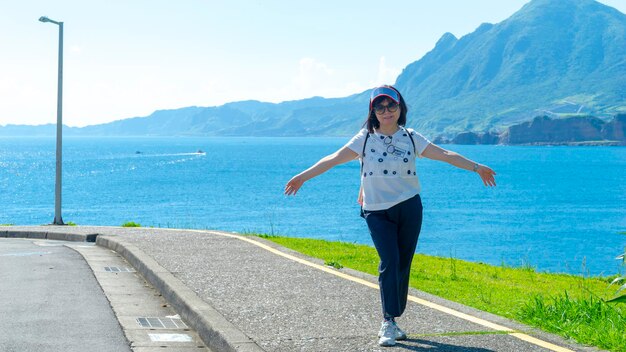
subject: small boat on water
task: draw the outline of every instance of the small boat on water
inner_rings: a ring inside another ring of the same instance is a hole
[[[196,155],[197,154],[205,155],[207,153],[200,149],[196,151]]]

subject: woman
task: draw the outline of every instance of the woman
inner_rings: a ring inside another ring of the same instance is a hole
[[[476,163],[458,154],[441,148],[411,129],[405,129],[407,106],[402,96],[394,87],[385,85],[373,89],[370,97],[369,114],[364,128],[345,145],[334,153],[323,158],[306,170],[293,177],[285,187],[285,195],[295,195],[304,182],[325,172],[335,166],[359,158],[361,162],[361,186],[358,199],[362,207],[362,215],[365,219],[380,259],[379,270],[379,282],[381,297],[383,320],[379,334],[379,346],[392,346],[399,340],[406,339],[406,333],[399,328],[394,318],[401,316],[406,306],[411,262],[415,251],[422,221],[422,208],[416,162],[416,156],[443,161],[459,168],[476,172],[486,186],[495,186],[495,172],[487,166]]]

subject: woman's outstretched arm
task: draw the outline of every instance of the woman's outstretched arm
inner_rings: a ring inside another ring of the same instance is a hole
[[[431,143],[425,149],[422,153],[422,156],[430,159],[443,161],[462,169],[477,172],[486,186],[496,186],[495,179],[496,173],[491,168],[468,159],[457,153],[449,151]]]
[[[333,167],[347,162],[353,160],[358,157],[358,154],[345,146],[335,152],[321,159],[315,164],[306,170],[291,178],[286,185],[284,193],[287,195],[295,195],[302,185],[305,182],[312,178],[317,176],[327,171]]]

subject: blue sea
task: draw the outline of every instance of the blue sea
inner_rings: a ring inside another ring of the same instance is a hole
[[[81,225],[119,225],[130,220],[145,226],[225,230],[239,232],[256,232],[372,244],[366,226],[358,214],[359,164],[355,161],[338,167],[306,183],[295,197],[285,197],[282,190],[289,178],[345,144],[349,138],[251,138],[229,137],[191,138],[69,138],[63,140],[63,220]],[[542,271],[592,275],[612,275],[623,269],[615,258],[626,246],[626,212],[626,147],[453,146],[446,147],[491,167],[497,172],[497,188],[485,188],[477,175],[440,162],[422,159],[417,160],[424,206],[424,223],[417,252],[499,265],[530,266]],[[18,225],[50,224],[54,218],[55,138],[10,137],[0,139],[0,222]],[[200,149],[207,154],[195,154]]]

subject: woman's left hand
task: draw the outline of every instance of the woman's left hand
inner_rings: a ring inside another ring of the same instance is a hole
[[[287,195],[295,195],[297,192],[301,187],[305,181],[304,180],[301,175],[297,175],[295,176],[289,180],[285,187],[284,194]]]
[[[495,177],[496,174],[495,171],[488,167],[484,165],[479,165],[476,171],[478,173],[482,180],[485,186],[496,186]]]

